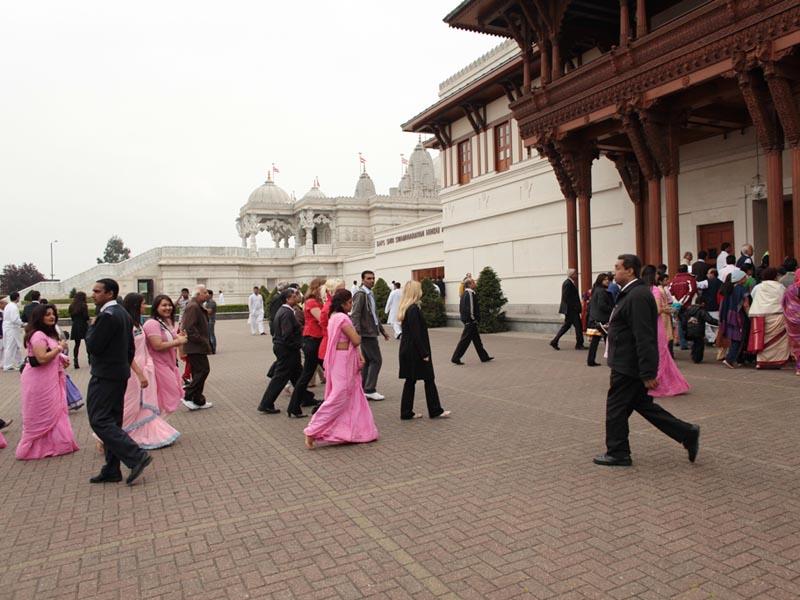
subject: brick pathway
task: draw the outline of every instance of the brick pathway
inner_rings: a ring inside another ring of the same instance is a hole
[[[400,422],[396,343],[383,344],[385,361],[380,383],[387,400],[372,405],[382,438],[374,444],[304,450],[301,430],[305,422],[256,413],[270,354],[268,337],[249,337],[244,321],[217,323],[221,353],[213,358],[207,396],[217,404],[211,411],[175,413],[170,420],[184,435],[175,447],[154,452],[154,462],[139,485],[90,486],[87,480],[101,465],[91,441],[85,411],[71,416],[82,450],[74,455],[30,463],[15,462],[12,451],[20,435],[18,375],[0,373],[0,416],[16,418],[0,456],[0,598],[8,599],[393,598],[800,598],[800,380],[790,372],[729,371],[716,364],[691,365],[684,351],[678,361],[694,388],[691,395],[662,403],[680,417],[703,424],[701,451],[696,465],[689,464],[684,450],[636,416],[632,418],[633,469],[606,469],[592,465],[591,456],[603,450],[603,412],[608,370],[584,367],[585,355],[572,350],[552,351],[541,337],[523,334],[487,336],[486,345],[497,361],[482,366],[470,349],[465,368],[446,362],[459,333],[451,328],[431,333],[442,403],[454,413],[452,420]],[[89,373],[81,368],[74,380],[84,389]],[[420,383],[417,403],[425,407]]]

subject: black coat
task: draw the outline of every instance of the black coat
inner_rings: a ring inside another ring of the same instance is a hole
[[[480,306],[478,297],[474,290],[465,289],[464,293],[461,298],[459,307],[460,309],[460,320],[465,324],[467,324],[480,321]]]
[[[564,315],[571,314],[580,314],[582,309],[581,301],[578,289],[574,282],[571,279],[567,278],[562,285],[561,304],[560,302],[559,313]]]
[[[402,334],[400,339],[399,358],[399,375],[400,379],[423,380],[434,380],[434,372],[432,363],[431,350],[427,326],[419,307],[415,304],[407,309],[402,324]],[[429,361],[423,361],[426,356]]]
[[[614,304],[612,297],[606,288],[601,285],[595,287],[592,291],[591,298],[589,304],[589,324],[608,324]]]
[[[297,319],[293,308],[287,304],[284,304],[279,307],[273,317],[271,325],[273,340],[273,345],[282,346],[294,350],[299,350],[302,346],[302,328]]]
[[[707,278],[707,273],[710,268],[709,264],[702,260],[699,260],[692,264],[691,269],[691,273],[695,276],[697,281],[705,281]]]
[[[32,313],[35,309],[41,303],[38,301],[32,301],[24,306],[22,311],[20,317],[23,323],[28,323],[31,317]]]
[[[608,338],[608,364],[612,370],[631,377],[639,378],[645,381],[656,378],[658,370],[659,356],[657,330],[658,309],[650,287],[641,280],[636,280],[620,293],[609,325]]]
[[[88,307],[84,306],[74,312],[70,309],[71,324],[70,337],[73,340],[80,340],[85,339],[88,328],[89,316]]]
[[[712,279],[708,278],[708,287],[702,291],[703,296],[706,302],[706,310],[714,312],[719,310],[720,306],[717,297],[723,283],[718,278]]]
[[[135,351],[133,336],[133,323],[127,311],[121,305],[114,305],[99,313],[93,325],[89,327],[86,337],[86,348],[90,358],[92,376],[119,381],[126,381],[130,375],[130,365],[134,357]]]

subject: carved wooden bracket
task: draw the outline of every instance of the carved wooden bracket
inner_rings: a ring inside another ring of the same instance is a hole
[[[660,172],[656,163],[648,147],[642,127],[638,117],[634,111],[630,109],[625,109],[620,115],[624,130],[630,142],[640,168],[647,180],[653,180],[660,178]]]
[[[631,200],[635,204],[640,204],[642,200],[642,188],[643,184],[640,167],[634,155],[629,153],[608,153],[606,155],[614,164],[619,174],[623,184]]]
[[[552,141],[543,139],[537,149],[541,155],[547,158],[551,165],[558,181],[562,193],[565,198],[569,198],[573,200],[577,197],[569,176],[564,165],[560,154]]]
[[[748,68],[747,64],[738,60],[734,65],[740,90],[746,106],[755,127],[758,140],[766,152],[783,149],[783,137],[772,107],[769,91],[762,81],[756,69]]]
[[[556,148],[561,156],[562,162],[572,184],[573,189],[578,197],[591,197],[592,192],[591,177],[591,170],[592,162],[599,157],[599,153],[594,142],[572,138],[555,142]]]
[[[679,128],[677,120],[674,116],[661,113],[651,110],[641,110],[638,114],[646,142],[651,155],[655,160],[661,174],[665,176],[678,174],[680,165],[678,148],[679,142]]]
[[[786,77],[778,65],[774,63],[767,63],[764,68],[766,81],[774,107],[779,119],[786,140],[791,148],[800,148],[800,112],[792,91],[790,80]]]
[[[466,103],[460,106],[471,125],[475,133],[478,134],[486,129],[485,107],[481,106],[477,106],[470,103]]]

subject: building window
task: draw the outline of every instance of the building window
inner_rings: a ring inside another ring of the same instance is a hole
[[[458,144],[458,176],[459,184],[465,184],[470,182],[472,173],[471,138]]]
[[[508,170],[511,164],[512,151],[511,140],[511,125],[509,120],[495,127],[494,135],[495,143],[495,171],[500,172]]]

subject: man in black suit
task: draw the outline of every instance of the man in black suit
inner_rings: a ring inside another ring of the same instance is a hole
[[[479,332],[480,306],[477,294],[475,293],[476,283],[473,278],[467,277],[464,281],[464,292],[460,301],[460,318],[465,327],[451,359],[452,364],[460,365],[464,364],[461,359],[471,343],[473,343],[481,361],[486,363],[494,359],[489,356],[482,343]]]
[[[664,433],[683,445],[687,449],[690,462],[694,462],[699,450],[700,427],[681,421],[654,402],[648,391],[656,388],[659,359],[657,336],[658,309],[649,286],[638,279],[641,268],[641,261],[637,256],[630,254],[619,255],[615,268],[615,279],[622,287],[609,323],[608,338],[608,364],[612,370],[606,409],[606,454],[594,457],[594,463],[603,466],[630,466],[632,462],[630,454],[628,419],[634,410]]]
[[[581,318],[582,307],[578,287],[578,277],[576,269],[570,268],[567,273],[567,278],[562,285],[561,302],[560,304],[559,313],[564,315],[564,322],[557,334],[550,344],[555,350],[560,350],[558,343],[561,337],[568,332],[571,327],[575,327],[576,339],[576,349],[585,349],[583,334],[583,329]]]
[[[126,482],[129,486],[140,476],[146,466],[152,461],[151,457],[134,442],[122,428],[124,397],[135,350],[132,332],[133,324],[128,312],[116,302],[119,291],[118,283],[112,279],[101,279],[94,284],[92,293],[98,315],[86,334],[86,348],[90,357],[91,375],[87,395],[87,410],[91,427],[104,445],[106,463],[98,475],[90,479],[90,483],[118,482],[122,480],[120,461],[131,470]]]
[[[706,281],[707,279],[707,275],[710,265],[706,261],[708,254],[705,250],[698,251],[698,259],[691,267],[691,272],[695,277],[697,282]]]
[[[30,293],[31,301],[25,305],[22,311],[21,318],[22,322],[26,324],[28,323],[33,311],[40,302],[40,292],[36,290],[32,290]]]

